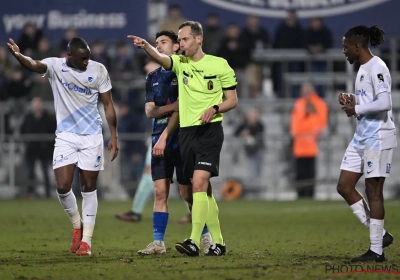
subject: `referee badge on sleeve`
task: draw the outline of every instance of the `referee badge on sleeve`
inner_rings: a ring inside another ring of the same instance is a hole
[[[212,90],[213,88],[213,84],[212,80],[209,80],[207,84],[207,86],[208,90]]]
[[[183,82],[186,86],[188,83],[188,79],[185,75],[183,78]]]

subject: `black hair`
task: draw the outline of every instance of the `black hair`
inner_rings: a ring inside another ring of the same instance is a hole
[[[350,29],[345,33],[345,37],[348,38],[357,39],[361,40],[361,43],[363,47],[368,48],[368,44],[370,43],[372,47],[378,47],[385,41],[384,38],[384,34],[385,34],[384,30],[375,25],[369,27],[365,25],[359,25]]]
[[[176,33],[171,30],[163,30],[157,33],[156,34],[155,40],[156,38],[156,41],[158,37],[162,36],[166,36],[170,38],[173,44],[178,44],[178,37]]]
[[[175,9],[180,10],[181,10],[181,6],[177,4],[172,4],[170,5],[169,5],[168,9],[171,10]]]
[[[199,35],[203,36],[203,29],[201,23],[200,23],[196,21],[186,21],[179,26],[179,30],[183,28],[184,27],[189,26],[191,27],[192,35],[195,37]]]
[[[70,52],[75,51],[79,49],[84,49],[88,48],[88,44],[87,43],[83,38],[79,37],[74,37],[68,44],[68,49]]]

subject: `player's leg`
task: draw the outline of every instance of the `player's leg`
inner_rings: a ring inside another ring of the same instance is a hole
[[[96,135],[77,136],[77,141],[79,149],[78,156],[78,166],[80,170],[80,174],[79,174],[82,198],[82,218],[83,225],[82,242],[76,254],[82,256],[91,254],[91,241],[93,234],[97,212],[98,205],[97,192],[97,180],[99,171],[104,169],[103,146],[104,148],[103,136],[100,134]]]
[[[168,199],[171,180],[173,173],[173,163],[171,162],[169,153],[166,151],[163,158],[152,157],[151,166],[152,177],[154,181],[154,196],[153,219],[153,241],[144,249],[137,252],[142,255],[161,254],[167,253],[164,242],[164,238],[169,218],[168,207]]]
[[[99,171],[85,170],[80,169],[80,184],[82,196],[82,217],[83,229],[81,245],[78,250],[76,255],[91,255],[91,241],[93,234],[97,212],[98,207],[97,190],[97,180]]]
[[[80,245],[82,234],[81,220],[75,196],[71,188],[73,180],[75,167],[78,159],[77,154],[77,149],[74,145],[75,135],[68,133],[57,133],[53,158],[53,166],[57,189],[58,198],[65,212],[69,218],[73,226],[73,234],[70,249],[72,253],[76,253]]]
[[[383,187],[385,178],[389,176],[393,150],[378,151],[372,151],[366,150],[364,160],[366,193],[370,207],[370,221],[369,225],[370,235],[370,247],[367,252],[351,260],[354,262],[367,261],[372,261],[381,262],[385,261],[385,258],[383,250],[384,245],[390,245],[393,241],[393,237],[383,229],[385,212],[384,208]]]
[[[151,175],[151,156],[152,150],[151,145],[147,152],[145,167],[138,187],[135,193],[131,210],[125,213],[120,213],[115,215],[115,217],[121,220],[133,222],[140,222],[143,211],[146,203],[150,197],[154,190],[153,181]]]

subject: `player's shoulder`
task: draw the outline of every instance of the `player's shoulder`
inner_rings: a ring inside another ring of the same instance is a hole
[[[106,67],[101,63],[93,60],[89,60],[88,68],[91,70],[107,71]]]
[[[159,74],[159,73],[161,69],[161,67],[158,68],[150,72],[146,75],[146,79],[151,78]]]
[[[389,70],[386,64],[380,57],[376,56],[375,56],[372,64],[370,70],[373,73],[380,73],[385,72],[389,73]]]
[[[60,64],[64,63],[66,67],[65,60],[65,58],[53,57],[48,57],[41,60],[41,61],[47,64],[55,64],[60,63]]]

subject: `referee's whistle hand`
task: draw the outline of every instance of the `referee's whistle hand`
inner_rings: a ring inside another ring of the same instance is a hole
[[[210,108],[202,114],[199,119],[200,121],[201,119],[201,123],[204,124],[208,123],[212,120],[214,115],[215,115],[216,111],[214,108]]]

